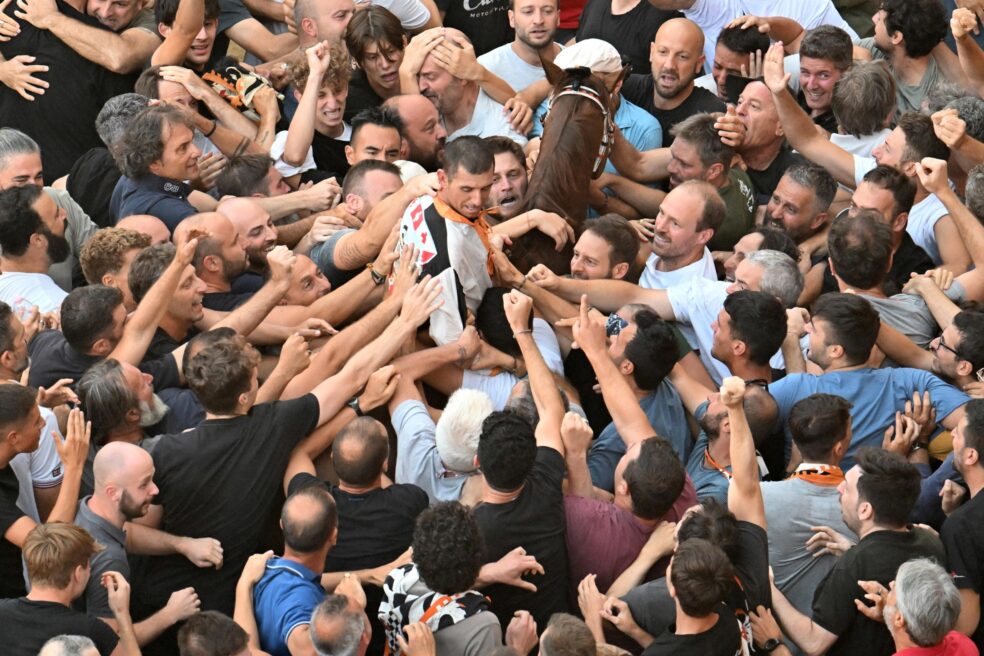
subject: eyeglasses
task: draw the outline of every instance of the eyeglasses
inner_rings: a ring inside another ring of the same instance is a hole
[[[952,353],[957,358],[974,364],[973,362],[964,356],[955,348],[945,343],[944,335],[941,333],[938,340],[937,349],[942,348]],[[984,366],[975,371],[975,376],[979,382],[984,382]]]
[[[609,338],[614,337],[620,334],[622,330],[628,326],[629,322],[616,313],[612,313],[608,317],[606,324],[606,334]]]

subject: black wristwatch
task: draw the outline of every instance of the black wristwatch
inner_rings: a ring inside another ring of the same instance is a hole
[[[770,653],[783,644],[781,640],[776,638],[768,638],[760,648],[756,649],[756,652],[766,653]]]
[[[359,404],[359,396],[354,396],[346,405],[356,413],[357,417],[361,417],[365,415]]]

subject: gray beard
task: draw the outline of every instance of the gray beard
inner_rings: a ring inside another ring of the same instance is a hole
[[[161,421],[170,409],[155,392],[150,403],[141,401],[139,405],[140,413],[140,423],[141,427],[147,427],[155,425]]]

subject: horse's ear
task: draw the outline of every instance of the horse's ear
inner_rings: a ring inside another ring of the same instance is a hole
[[[565,72],[551,61],[544,58],[541,53],[541,63],[546,74],[546,78],[552,86],[556,86],[565,76]]]
[[[625,78],[631,73],[632,67],[631,63],[627,63],[621,70],[613,88],[618,88],[620,83],[624,82]]]

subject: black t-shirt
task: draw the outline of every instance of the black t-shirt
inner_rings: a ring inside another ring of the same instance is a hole
[[[20,20],[20,33],[9,41],[0,43],[0,52],[7,61],[21,54],[36,57],[32,65],[46,65],[50,69],[36,75],[49,84],[43,95],[34,94],[34,101],[27,101],[5,85],[0,85],[0,126],[19,129],[37,141],[40,147],[45,180],[52,181],[66,174],[78,158],[90,149],[103,146],[95,129],[95,118],[109,98],[133,90],[136,75],[118,75],[82,57],[50,31],[37,29],[25,20]],[[57,7],[59,12],[92,28],[107,29],[95,19],[77,11],[63,0],[58,0]]]
[[[118,636],[107,623],[100,619],[92,617],[55,602],[35,601],[23,598],[0,599],[0,624],[3,628],[3,653],[7,656],[36,656],[46,641],[58,635],[79,635],[89,637],[95,644],[101,656],[109,656],[114,650],[118,642]]]
[[[855,600],[863,600],[864,591],[858,586],[858,580],[874,580],[887,587],[895,577],[898,567],[912,558],[927,557],[941,563],[945,563],[945,554],[942,543],[935,535],[921,529],[915,528],[904,532],[884,530],[868,534],[842,556],[816,590],[813,605],[813,622],[839,637],[827,653],[832,656],[864,653],[871,656],[889,655],[895,652],[892,636],[882,623],[872,621],[860,613],[855,606]]]
[[[971,590],[980,595],[984,581],[984,494],[978,493],[969,501],[952,513],[945,521],[942,527],[941,536],[946,552],[947,562],[957,588]],[[984,649],[984,627],[980,622],[971,637],[979,650]]]
[[[833,112],[830,108],[818,116],[811,116],[812,109],[807,104],[803,90],[801,89],[797,94],[796,99],[799,105],[811,118],[815,125],[821,127],[829,133],[833,134],[837,132],[839,126]]]
[[[391,562],[411,546],[416,518],[429,504],[427,494],[416,485],[396,484],[384,489],[377,489],[364,494],[350,494],[305,472],[293,477],[288,486],[288,495],[311,485],[320,485],[329,490],[335,500],[338,512],[338,539],[327,556],[325,572],[341,572],[372,568]],[[382,587],[366,586],[366,610],[373,628],[373,639],[367,653],[382,653],[384,646],[384,630],[378,619],[377,611],[382,597]]]
[[[258,549],[262,533],[276,503],[291,450],[316,427],[319,414],[317,398],[309,394],[297,399],[254,406],[246,416],[207,420],[194,429],[179,434],[164,436],[154,449],[155,481],[160,490],[155,502],[164,507],[162,530],[174,535],[216,538],[224,548],[224,564],[221,570],[199,569],[181,555],[151,558],[141,597],[148,608],[155,610],[165,605],[171,592],[193,585],[202,600],[202,610],[217,610],[232,615],[236,581],[248,557]]]
[[[344,120],[348,122],[361,111],[370,108],[381,106],[384,101],[371,87],[363,70],[355,69],[352,73],[349,84],[349,88],[344,115]]]
[[[206,293],[203,298],[203,306],[207,309],[218,311],[231,312],[246,302],[252,297],[252,293],[237,293],[231,292],[216,292]]]
[[[794,151],[785,143],[773,161],[765,170],[755,170],[750,167],[745,170],[752,183],[757,205],[766,205],[769,201],[785,171],[793,165],[806,161],[803,157],[793,152]]]
[[[245,20],[252,18],[252,14],[241,0],[219,0],[220,12],[218,18],[217,32],[206,70],[209,70],[227,54],[229,47],[230,40],[226,32],[231,27]]]
[[[41,386],[50,387],[60,379],[65,378],[73,379],[73,389],[85,371],[93,364],[101,360],[98,356],[91,356],[80,353],[70,346],[62,332],[55,330],[46,330],[38,333],[28,345],[31,362],[28,384],[35,387]],[[174,358],[169,356],[162,356],[141,362],[138,368],[143,372],[152,376],[155,390],[181,387],[180,377]]]
[[[642,656],[735,656],[741,653],[741,635],[738,623],[730,609],[723,605],[718,613],[718,620],[712,628],[702,633],[685,635],[674,634],[675,626],[670,626],[668,630],[659,636],[642,652]]]
[[[265,283],[264,277],[261,273],[254,271],[246,271],[232,281],[231,288],[231,292],[241,294],[248,293],[252,294],[260,290]]]
[[[662,24],[668,20],[683,16],[679,12],[657,9],[646,0],[640,0],[634,8],[624,14],[616,15],[612,13],[610,0],[590,0],[583,9],[576,37],[578,42],[591,38],[601,39],[615,47],[623,57],[632,63],[634,70],[645,71],[650,69],[650,46],[656,33]]]
[[[168,355],[181,346],[183,342],[175,340],[163,329],[158,327],[155,332],[150,344],[144,357],[144,361],[160,359]],[[185,341],[189,340],[198,332],[193,329],[185,336]]]
[[[314,130],[312,142],[313,157],[318,170],[335,177],[340,184],[350,167],[345,156],[345,147],[349,142],[326,136]]]
[[[10,465],[0,469],[0,598],[16,597],[26,594],[22,571],[21,550],[15,545],[2,537],[12,525],[25,515],[16,504],[19,492],[19,481]]]
[[[554,448],[537,447],[535,462],[518,497],[512,501],[500,504],[482,503],[475,508],[475,516],[485,541],[487,563],[496,561],[520,545],[543,566],[546,574],[523,577],[537,586],[537,592],[530,592],[517,587],[498,584],[486,588],[484,592],[492,601],[492,608],[503,626],[508,626],[516,610],[529,610],[538,626],[545,627],[551,616],[558,612],[568,612],[568,562],[565,539],[566,525],[562,487],[563,478],[566,470],[563,457]]]
[[[700,87],[694,87],[686,99],[677,108],[666,110],[656,107],[654,101],[655,85],[653,75],[648,74],[632,74],[626,79],[621,90],[622,95],[631,102],[645,109],[658,119],[661,125],[663,136],[663,147],[669,147],[675,139],[670,130],[676,124],[697,113],[725,112],[726,104],[712,93]]]
[[[936,266],[924,250],[914,242],[908,232],[904,232],[899,247],[893,256],[892,265],[883,285],[883,292],[889,296],[900,293],[905,284],[910,280],[912,273],[924,273]],[[812,264],[824,263],[824,273],[823,284],[821,293],[838,292],[839,288],[829,266],[828,255],[814,255],[811,260]]]
[[[438,10],[445,13],[443,22],[444,26],[458,29],[465,33],[474,46],[475,54],[479,56],[504,44],[511,42],[514,38],[514,30],[510,27],[507,13],[511,6],[511,0],[484,0],[480,2],[473,0],[435,0]]]
[[[109,205],[114,190],[122,174],[119,170],[112,156],[105,147],[91,149],[82,155],[71,167],[66,183],[66,188],[70,195],[83,209],[93,222],[101,228],[114,226],[115,222],[110,212]]]

